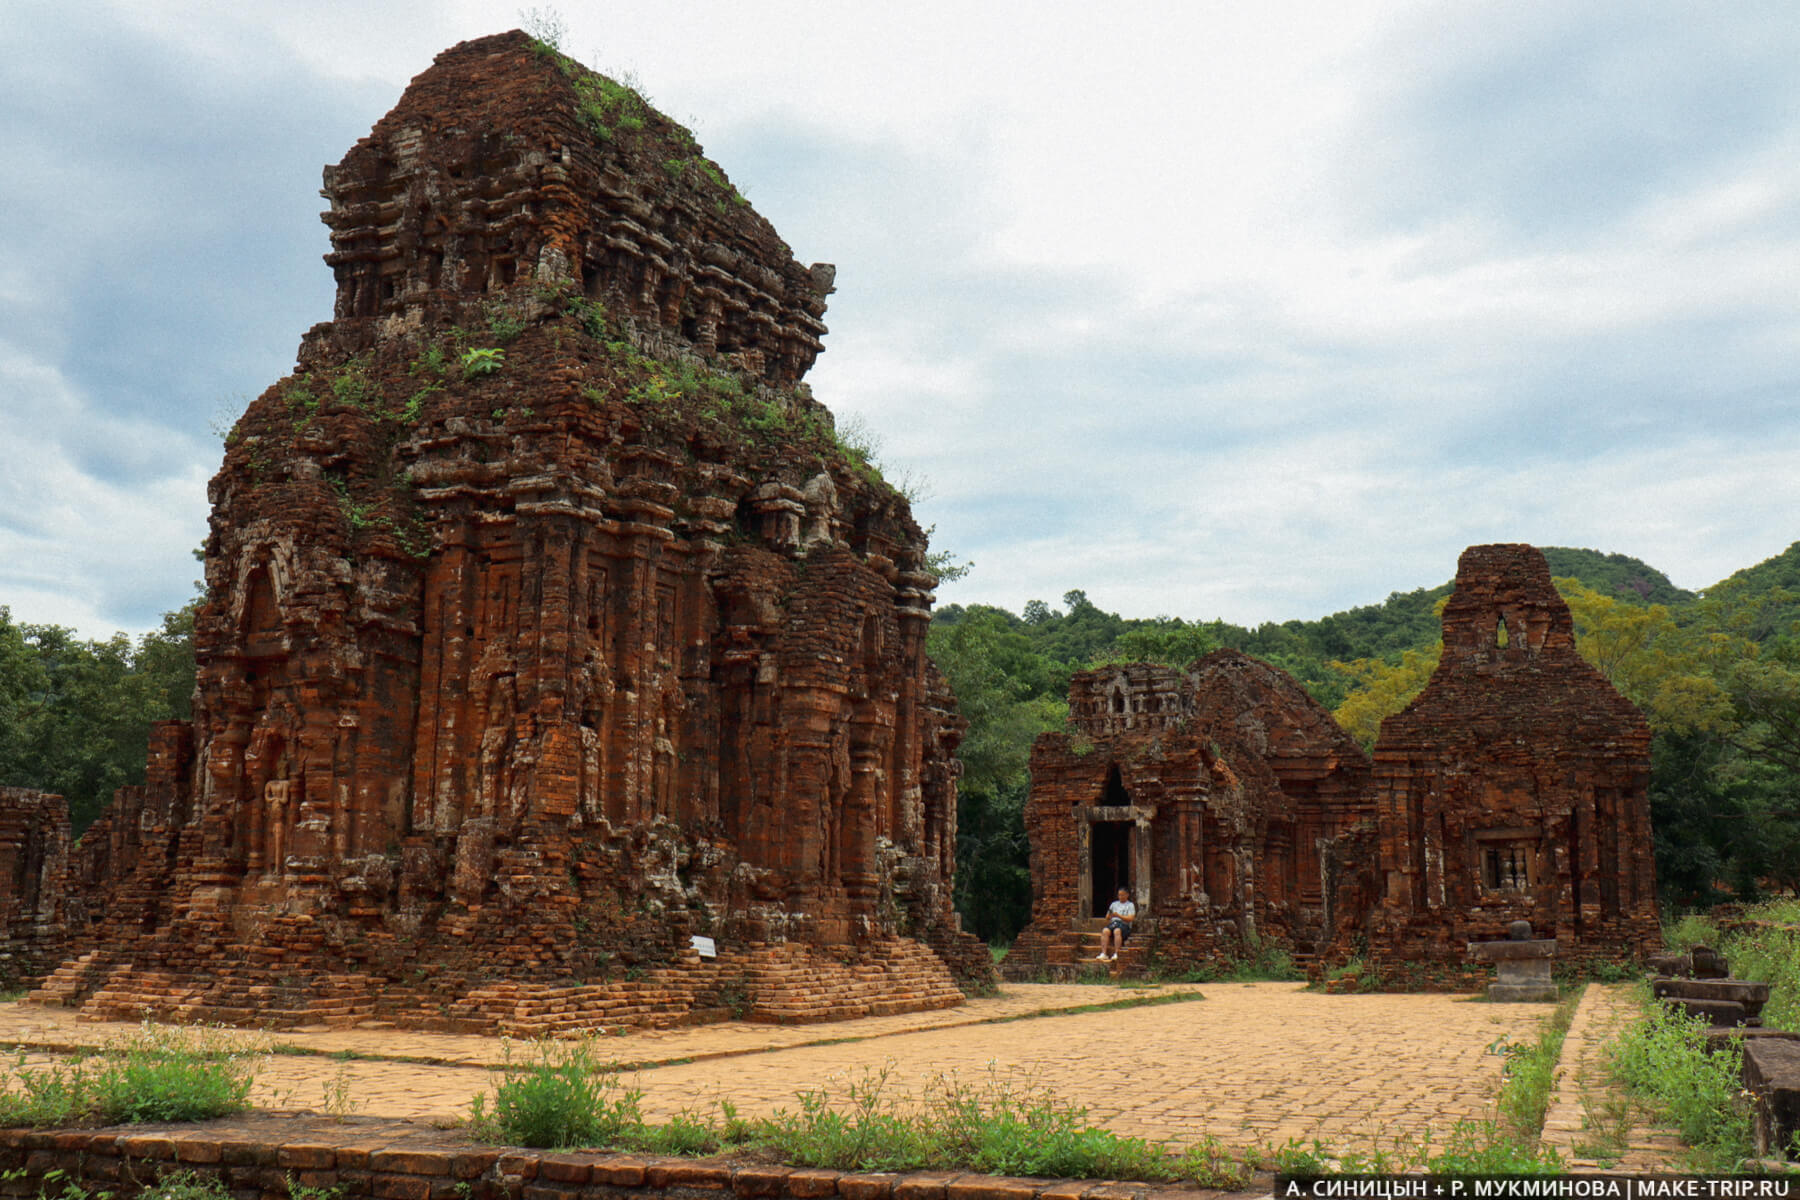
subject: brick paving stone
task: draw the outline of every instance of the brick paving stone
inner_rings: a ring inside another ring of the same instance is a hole
[[[1686,1149],[1672,1129],[1651,1124],[1630,1100],[1624,1088],[1613,1080],[1603,1051],[1622,1026],[1636,1017],[1638,1010],[1629,984],[1588,984],[1567,1032],[1557,1065],[1558,1086],[1546,1110],[1541,1142],[1557,1150],[1573,1170],[1651,1173],[1677,1167]],[[1609,1106],[1629,1114],[1630,1127],[1625,1146],[1602,1158],[1602,1131],[1592,1127]]]
[[[1445,1133],[1460,1119],[1490,1117],[1503,1058],[1487,1049],[1501,1038],[1516,1042],[1533,1037],[1547,1006],[1485,1004],[1450,995],[1324,995],[1287,983],[1203,984],[1204,1001],[979,1024],[948,1022],[957,1013],[982,1019],[1116,999],[1129,993],[1106,986],[1013,984],[1000,999],[974,1001],[958,1010],[794,1028],[734,1024],[632,1034],[600,1043],[609,1057],[626,1062],[694,1058],[628,1073],[647,1119],[664,1120],[686,1110],[711,1115],[727,1099],[748,1119],[797,1109],[800,1089],[822,1087],[842,1101],[850,1085],[887,1070],[886,1092],[898,1102],[915,1103],[937,1077],[978,1085],[987,1078],[1046,1089],[1120,1133],[1185,1144],[1209,1135],[1229,1144],[1314,1137],[1335,1148],[1391,1147],[1395,1139]],[[253,1100],[263,1108],[324,1110],[329,1087],[345,1086],[358,1116],[410,1118],[448,1125],[467,1118],[470,1098],[493,1084],[486,1064],[500,1059],[499,1039],[352,1029],[330,1033],[283,1032],[275,1038],[309,1049],[415,1055],[444,1065],[275,1053],[259,1073]],[[63,1021],[55,1010],[33,1009],[23,1017],[11,1004],[0,1006],[0,1041],[35,1046],[92,1045],[111,1037],[104,1027]],[[729,1172],[716,1178],[682,1185],[729,1189]],[[27,1062],[49,1061],[52,1055],[33,1050]],[[846,1200],[885,1200],[871,1191]]]

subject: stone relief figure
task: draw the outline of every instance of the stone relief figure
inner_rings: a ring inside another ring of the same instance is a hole
[[[279,876],[285,874],[285,866],[289,817],[288,811],[293,782],[287,779],[271,779],[263,787],[264,824],[266,852],[261,865],[266,876]]]
[[[476,815],[488,818],[510,816],[510,804],[506,801],[512,773],[512,749],[514,741],[513,719],[516,712],[516,685],[514,676],[507,674],[492,678],[487,689],[486,719],[480,741],[478,760]]]

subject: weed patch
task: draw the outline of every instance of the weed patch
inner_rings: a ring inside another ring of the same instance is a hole
[[[1702,1171],[1727,1171],[1751,1153],[1751,1116],[1740,1086],[1741,1049],[1732,1044],[1710,1052],[1706,1049],[1706,1022],[1665,1008],[1650,998],[1647,989],[1639,989],[1644,1019],[1626,1028],[1611,1047],[1613,1071],[1656,1115],[1666,1117],[1691,1149],[1695,1168]]]
[[[628,1134],[636,1134],[644,1126],[638,1107],[640,1092],[620,1086],[617,1075],[598,1059],[593,1041],[584,1039],[570,1043],[538,1042],[525,1062],[514,1062],[511,1040],[505,1042],[491,1110],[484,1095],[477,1095],[471,1103],[471,1131],[483,1139],[538,1148],[563,1148],[629,1142]]]
[[[146,1024],[133,1035],[110,1043],[100,1051],[40,1067],[27,1066],[23,1049],[0,1088],[0,1125],[46,1126],[206,1120],[247,1109],[258,1053],[229,1042],[212,1030]]]

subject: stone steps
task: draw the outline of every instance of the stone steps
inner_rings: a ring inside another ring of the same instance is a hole
[[[94,978],[103,968],[96,963],[97,952],[90,952],[59,966],[23,999],[23,1003],[47,1007],[76,1007],[94,984]]]

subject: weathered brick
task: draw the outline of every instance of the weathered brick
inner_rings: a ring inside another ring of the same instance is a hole
[[[201,1137],[180,1137],[175,1140],[175,1152],[177,1161],[186,1164],[214,1164],[221,1163],[223,1159],[222,1147],[217,1141]]]
[[[818,1169],[795,1169],[788,1174],[784,1185],[787,1194],[799,1200],[817,1200],[838,1194],[838,1182],[843,1175],[841,1171]]]
[[[278,1146],[276,1152],[276,1165],[285,1169],[330,1169],[336,1166],[336,1147],[324,1144],[295,1143]]]
[[[501,1153],[496,1163],[496,1169],[501,1175],[514,1177],[528,1181],[536,1178],[540,1155],[533,1153],[524,1153],[506,1152]]]
[[[454,1154],[451,1171],[452,1178],[462,1181],[472,1180],[484,1175],[502,1157],[498,1151],[459,1151]]]
[[[935,580],[910,504],[830,436],[828,415],[800,384],[817,353],[833,270],[799,264],[774,229],[707,172],[664,172],[657,161],[690,161],[691,141],[659,118],[626,142],[597,136],[580,121],[577,85],[516,32],[453,46],[415,80],[396,106],[326,174],[336,311],[301,342],[298,371],[249,403],[218,472],[194,651],[203,722],[155,725],[143,785],[123,789],[78,847],[68,846],[66,814],[0,802],[0,877],[12,848],[62,840],[30,903],[82,900],[91,928],[48,959],[92,951],[55,985],[74,998],[88,971],[105,980],[80,1002],[85,1016],[137,1018],[144,1009],[206,1020],[296,1027],[389,997],[397,1024],[529,1034],[725,1011],[720,966],[761,981],[743,1002],[760,1020],[807,1021],[867,1013],[875,977],[887,1012],[961,1003],[957,977],[992,982],[988,948],[958,930],[950,899],[961,717],[924,647]],[[692,863],[656,930],[616,915],[615,897],[641,889],[646,861]],[[666,387],[669,357],[708,362],[744,405],[682,395],[647,407],[631,400]],[[490,375],[432,361],[468,330],[517,325]],[[397,979],[344,947],[388,937],[401,919],[418,932]],[[700,963],[681,931],[722,915],[721,963]],[[602,980],[605,958],[646,952],[661,965],[642,980]],[[907,888],[877,886],[891,852],[909,863]],[[743,908],[742,871],[784,906]],[[794,917],[822,944],[782,946]]]
[[[371,1173],[371,1192],[379,1200],[429,1200],[431,1188],[429,1178],[424,1176],[380,1173]]]
[[[641,1159],[623,1156],[613,1156],[596,1160],[593,1164],[591,1178],[593,1183],[619,1187],[637,1187],[645,1182],[647,1164]]]
[[[136,1160],[155,1161],[167,1161],[174,1159],[175,1149],[173,1139],[167,1135],[149,1134],[122,1136],[118,1143],[119,1152]]]
[[[432,1176],[450,1176],[455,1158],[454,1152],[446,1150],[380,1150],[369,1155],[367,1166],[372,1172]]]
[[[893,1185],[892,1200],[945,1200],[948,1184],[960,1176],[956,1174],[937,1172],[917,1172],[903,1175],[896,1179]]]
[[[731,1185],[732,1168],[719,1163],[703,1161],[682,1161],[678,1160],[657,1164],[651,1168],[664,1182],[661,1186],[673,1188],[708,1189],[729,1189]]]
[[[585,1156],[558,1154],[547,1154],[540,1159],[537,1178],[548,1182],[580,1186],[588,1182],[592,1174],[593,1160]]]
[[[897,1175],[890,1173],[853,1173],[840,1176],[837,1186],[838,1193],[846,1200],[890,1200]]]
[[[785,1182],[791,1171],[788,1167],[765,1165],[740,1166],[732,1172],[731,1185],[735,1194],[740,1197],[771,1197],[783,1194]]]
[[[1467,987],[1481,975],[1466,965],[1467,943],[1503,938],[1510,922],[1524,919],[1576,961],[1634,960],[1659,939],[1647,794],[1649,730],[1642,716],[1575,650],[1572,622],[1540,552],[1526,545],[1491,545],[1465,550],[1444,616],[1444,656],[1421,696],[1383,724],[1372,760],[1288,674],[1232,649],[1215,651],[1183,669],[1136,662],[1077,673],[1070,682],[1070,732],[1041,734],[1032,748],[1025,823],[1033,859],[1034,917],[1004,961],[1016,978],[1094,957],[1102,943],[1079,922],[1103,914],[1121,886],[1140,908],[1120,965],[1143,967],[1153,951],[1165,967],[1195,966],[1240,952],[1237,931],[1254,915],[1259,939],[1344,962],[1364,946],[1371,965],[1398,966],[1430,986]],[[1430,854],[1414,841],[1418,830],[1442,830]]]
[[[1038,1195],[1040,1185],[1034,1181],[1008,1177],[977,1175],[965,1175],[946,1184],[946,1200],[1034,1200]]]

